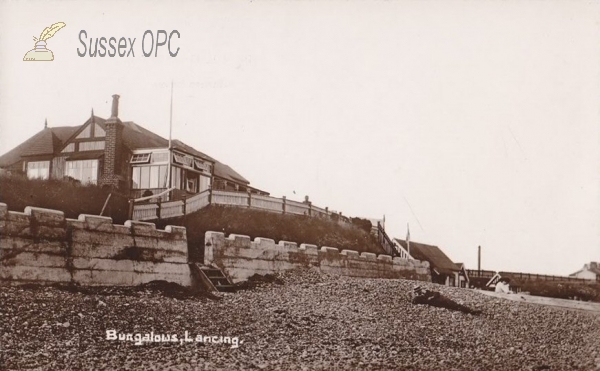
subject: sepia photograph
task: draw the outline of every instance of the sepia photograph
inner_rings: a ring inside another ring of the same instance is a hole
[[[0,12],[0,370],[527,370],[600,370],[600,2],[583,0],[514,1],[490,0],[232,0],[120,1],[2,0]]]

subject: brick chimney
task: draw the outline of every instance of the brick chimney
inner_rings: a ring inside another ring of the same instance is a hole
[[[104,159],[103,172],[101,178],[100,185],[103,186],[119,187],[119,180],[122,179],[120,172],[121,167],[121,153],[123,125],[121,121],[118,117],[118,113],[119,95],[113,95],[111,116],[105,123],[105,140]]]

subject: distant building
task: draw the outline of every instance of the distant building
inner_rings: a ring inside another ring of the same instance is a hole
[[[82,183],[113,187],[129,192],[131,197],[160,193],[171,188],[175,188],[164,199],[177,199],[184,195],[200,193],[210,188],[224,190],[249,192],[264,195],[269,194],[251,186],[249,181],[230,167],[178,140],[168,140],[131,121],[122,122],[118,116],[119,95],[113,95],[111,118],[104,119],[93,114],[81,126],[67,127],[48,127],[46,122],[45,128],[12,150],[0,157],[0,170],[23,173],[29,178],[54,179],[71,179]]]
[[[569,276],[571,277],[593,280],[600,280],[600,266],[598,262],[590,262],[589,264],[585,264],[583,268],[574,273]]]
[[[403,250],[410,253],[411,257],[417,260],[428,261],[430,266],[432,282],[449,286],[464,287],[468,287],[468,277],[463,265],[458,265],[451,261],[448,257],[439,247],[416,242],[410,241],[410,250],[405,240],[395,239],[393,241]]]
[[[385,228],[385,219],[371,218],[367,218],[371,224],[371,230],[370,232],[375,235],[377,235],[378,231],[378,225],[380,225],[384,230]]]

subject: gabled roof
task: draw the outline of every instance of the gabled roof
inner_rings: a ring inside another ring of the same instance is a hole
[[[410,255],[417,260],[424,260],[429,262],[432,269],[435,269],[439,272],[445,274],[449,274],[460,271],[460,267],[451,261],[442,251],[439,247],[410,241]],[[407,249],[407,241],[394,238],[394,241],[400,245],[405,249]]]
[[[80,132],[83,127],[93,121],[104,129],[106,120],[94,115],[83,124],[79,126],[45,128],[15,148],[0,157],[0,168],[5,168],[20,162],[24,156],[31,156],[50,155],[59,153],[62,148]],[[123,122],[122,142],[129,150],[160,148],[167,148],[169,144],[168,140],[131,121]],[[175,138],[171,143],[173,148],[215,163],[213,175],[233,182],[248,185],[249,181],[230,167],[199,151]]]
[[[86,126],[92,122],[99,124],[104,129],[103,125],[105,121],[104,119],[98,116],[92,115],[82,125],[70,127],[64,127],[72,129],[72,131],[67,137],[62,140],[62,144],[60,149],[64,148],[66,144],[76,138],[79,134]],[[55,129],[54,127],[50,129]]]
[[[0,156],[0,167],[8,167],[21,161],[21,156],[49,155],[54,153],[60,149],[64,143],[79,127],[48,127],[40,131],[10,151]]]

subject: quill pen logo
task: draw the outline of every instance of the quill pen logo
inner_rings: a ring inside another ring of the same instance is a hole
[[[39,38],[33,37],[34,41],[36,41],[34,49],[30,50],[26,54],[23,58],[23,61],[54,61],[54,56],[52,51],[46,48],[47,43],[46,40],[50,39],[57,32],[61,29],[67,25],[63,22],[57,22],[48,27],[43,30]]]

